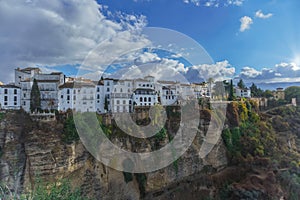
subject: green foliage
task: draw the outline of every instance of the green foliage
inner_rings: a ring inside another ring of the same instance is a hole
[[[62,180],[60,183],[54,182],[56,183],[49,184],[45,184],[41,182],[38,182],[36,187],[32,194],[33,200],[51,200],[55,199],[66,200],[81,200],[86,198],[81,197],[81,193],[79,189],[78,188],[72,189],[70,182],[66,180]]]
[[[247,157],[248,154],[252,156],[260,156],[271,155],[276,145],[274,129],[273,131],[272,127],[265,122],[260,121],[260,117],[256,112],[252,110],[252,105],[248,102],[240,102],[238,103],[233,103],[228,105],[228,112],[232,114],[227,114],[227,118],[228,116],[238,118],[234,120],[233,118],[227,120],[230,126],[230,127],[224,130],[223,129],[222,137],[227,149],[233,156],[237,156],[241,155]],[[235,123],[235,121],[239,121],[239,124]]]
[[[235,98],[233,84],[233,80],[231,80],[230,83],[229,87],[229,91],[228,100],[231,101],[235,100],[236,96]]]
[[[124,180],[126,183],[131,182],[133,180],[133,176],[132,173],[127,172],[123,172]]]
[[[252,85],[250,87],[252,97],[262,97],[263,95],[263,93],[264,91],[256,86],[253,82]]]
[[[40,110],[41,108],[41,101],[40,92],[37,81],[35,80],[37,79],[34,79],[33,84],[31,90],[30,98],[31,96],[30,105],[30,109],[31,111]]]
[[[155,135],[155,139],[159,141],[161,141],[165,139],[167,135],[167,131],[164,127],[156,134]]]
[[[237,84],[237,86],[241,89],[245,89],[246,87],[242,79],[241,78]]]
[[[62,140],[67,143],[71,143],[75,141],[77,141],[79,140],[79,136],[76,128],[73,116],[71,116],[67,118],[64,124],[64,127],[62,135]]]
[[[139,188],[141,196],[144,197],[145,195],[146,190],[147,176],[143,173],[138,173],[136,174],[135,175],[136,179],[139,185]]]
[[[285,100],[288,100],[286,101],[291,102],[292,97],[293,98],[297,98],[298,103],[300,100],[300,87],[298,86],[292,86],[285,89]]]
[[[55,199],[64,200],[82,200],[87,199],[82,196],[79,188],[72,188],[70,182],[64,179],[59,182],[51,183],[45,183],[39,180],[36,181],[36,184],[34,190],[29,193],[20,195],[15,193],[16,192],[11,191],[4,185],[0,185],[0,199],[10,199],[31,200],[57,200]]]
[[[262,96],[268,98],[273,97],[273,92],[270,90],[265,90],[262,94]]]
[[[108,110],[108,105],[109,101],[108,103],[108,98],[109,97],[105,96],[104,103],[104,108],[107,112]]]
[[[0,121],[2,121],[5,117],[5,113],[0,113]]]

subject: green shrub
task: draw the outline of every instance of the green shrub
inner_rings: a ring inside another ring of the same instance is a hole
[[[145,195],[147,179],[146,175],[143,173],[138,173],[136,174],[135,175],[136,179],[139,185],[140,194],[143,198]]]
[[[64,124],[64,127],[62,135],[62,140],[67,143],[71,143],[75,141],[77,141],[79,140],[79,136],[76,128],[73,116],[71,116],[67,118]]]

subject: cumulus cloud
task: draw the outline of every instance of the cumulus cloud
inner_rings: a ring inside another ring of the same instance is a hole
[[[271,13],[265,14],[261,11],[263,10],[259,10],[255,13],[255,17],[263,19],[266,19],[271,17],[274,15]]]
[[[196,81],[207,80],[210,78],[212,78],[219,81],[234,77],[235,72],[235,68],[231,66],[229,62],[227,60],[223,60],[225,61],[217,62],[214,64],[204,64],[190,67],[186,73],[186,75],[187,79],[191,82]]]
[[[264,68],[260,70],[260,71],[250,67],[244,67],[239,75],[239,77],[243,79],[247,82],[265,83],[280,82],[296,82],[300,80],[300,68],[297,64],[293,63],[279,63],[281,64],[277,64],[272,68]]]
[[[245,17],[240,18],[240,24],[241,22],[240,28],[240,32],[244,32],[245,30],[250,29],[251,24],[253,24],[253,22],[252,18],[248,16],[243,16]]]
[[[118,22],[107,18],[103,13],[104,8],[93,0],[70,0],[66,1],[56,0],[47,1],[39,0],[23,1],[17,0],[1,1],[0,8],[0,24],[1,28],[0,35],[0,48],[1,52],[0,57],[1,62],[0,67],[1,71],[7,73],[1,73],[0,80],[7,82],[12,80],[13,76],[13,69],[17,67],[38,66],[51,66],[67,64],[80,64],[91,49],[95,48],[100,43],[106,43],[113,42],[116,44],[109,49],[111,52],[124,50],[129,47],[138,48],[148,43],[147,39],[140,37],[136,32],[147,24],[144,16],[123,15]],[[100,60],[99,58],[108,59],[107,53],[102,55],[96,55],[95,59]]]

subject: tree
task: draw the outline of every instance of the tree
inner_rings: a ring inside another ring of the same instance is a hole
[[[246,87],[242,79],[241,78],[237,85],[240,89],[245,89]]]
[[[300,100],[300,87],[298,86],[292,86],[285,89],[285,100],[288,100],[286,101],[291,102],[292,97],[293,98],[297,98],[298,103]]]
[[[31,111],[40,110],[41,108],[41,101],[40,92],[37,81],[35,80],[37,79],[34,79],[31,91],[30,98],[31,96],[30,105],[30,109]]]
[[[105,96],[104,103],[104,108],[107,112],[108,110],[108,100],[107,96]]]
[[[229,93],[228,100],[231,101],[235,99],[234,90],[233,86],[233,82],[231,79],[229,87]]]
[[[268,98],[273,97],[273,92],[270,90],[265,90],[262,95],[264,97]]]
[[[252,84],[250,88],[252,96],[253,97],[261,97],[263,94],[263,90],[259,88],[253,83]]]

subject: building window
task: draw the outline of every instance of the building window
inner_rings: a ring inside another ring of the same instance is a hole
[[[76,100],[76,96],[73,96],[73,100]]]
[[[117,90],[118,89],[114,88],[114,92],[117,92]]]
[[[144,102],[147,102],[147,97],[144,97]]]
[[[107,86],[111,85],[110,84],[110,82],[107,82]]]
[[[61,95],[62,100],[63,99],[63,95]]]
[[[70,96],[68,94],[67,98],[68,102],[70,100]]]
[[[8,101],[8,96],[4,96],[4,101]]]
[[[24,96],[25,99],[26,97],[26,93],[25,92],[23,96]]]
[[[4,89],[4,94],[8,94],[8,90],[6,89]]]
[[[123,100],[123,104],[126,104],[126,100]]]
[[[76,94],[76,90],[74,90],[73,93]]]
[[[128,89],[128,93],[130,93],[130,89]]]
[[[110,88],[107,88],[107,92],[111,91],[110,90]]]
[[[14,101],[17,101],[17,96],[14,96]]]
[[[70,90],[68,88],[67,90],[67,94],[70,94]]]
[[[98,86],[97,88],[97,92],[100,92],[100,88]]]
[[[17,94],[17,89],[14,89],[14,94]]]
[[[121,87],[120,92],[121,94],[123,91]]]
[[[132,102],[133,101],[129,100],[129,104],[132,104]]]
[[[120,101],[118,100],[117,99],[116,104],[120,104]]]
[[[148,101],[151,102],[151,97],[150,98],[149,96]]]
[[[97,98],[98,99],[100,99],[100,95],[98,93]]]
[[[141,96],[140,98],[140,102],[143,102],[143,98]]]

